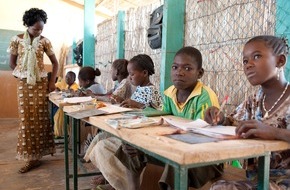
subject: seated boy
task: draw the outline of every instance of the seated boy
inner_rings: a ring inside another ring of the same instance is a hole
[[[64,132],[63,123],[64,113],[62,109],[58,109],[55,114],[54,117],[54,133],[55,137],[62,137],[64,136]],[[64,91],[72,92],[72,93],[77,91],[79,87],[78,84],[75,83],[76,75],[74,72],[70,71],[66,74],[65,80],[66,82],[66,87],[61,90]]]
[[[202,84],[203,83],[197,80],[203,76],[204,72],[202,65],[202,55],[198,49],[191,47],[184,47],[177,52],[174,58],[171,71],[171,78],[174,85],[168,88],[164,93],[165,97],[164,98],[163,110],[172,113],[172,115],[190,119],[204,118],[204,111],[209,107],[213,105],[219,107],[217,96],[210,88]],[[160,162],[127,145],[123,145],[115,154],[124,165],[126,166],[127,170],[119,168],[109,168],[118,172],[125,171],[123,174],[118,174],[123,177],[117,180],[124,180],[128,181],[128,186],[124,188],[128,190],[132,189],[140,189],[140,176],[147,162],[160,164]],[[188,173],[189,177],[189,186],[197,188],[201,187],[208,181],[220,176],[223,171],[223,165],[212,165],[197,168],[189,169]],[[160,181],[160,189],[170,189],[168,185],[172,185],[172,181],[168,180],[168,174],[173,175],[173,170],[166,164],[163,177]],[[115,166],[121,167],[120,164]]]

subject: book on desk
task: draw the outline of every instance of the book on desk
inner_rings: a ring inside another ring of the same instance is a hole
[[[161,118],[167,123],[172,126],[178,128],[182,129],[182,130],[207,136],[220,139],[234,139],[238,138],[236,135],[235,131],[236,127],[234,126],[220,126],[222,125],[213,126],[209,124],[203,120],[199,119],[195,120],[190,120],[174,116],[162,116]]]
[[[132,109],[130,108],[126,108],[115,105],[110,104],[108,103],[104,103],[105,105],[104,107],[98,108],[86,109],[82,109],[81,105],[77,105],[71,106],[69,109],[67,106],[66,110],[71,109],[69,110],[74,110],[66,114],[76,119],[80,119],[89,117],[93,116],[109,114],[113,114],[118,113],[132,111]]]
[[[126,114],[121,117],[114,118],[108,119],[105,121],[107,124],[115,129],[126,128],[134,129],[138,128],[147,127],[157,125],[160,123],[157,120],[143,116],[138,116],[130,114]]]

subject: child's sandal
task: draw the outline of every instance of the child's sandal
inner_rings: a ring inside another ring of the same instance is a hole
[[[34,161],[30,161],[25,164],[25,166],[19,169],[18,173],[25,173],[31,170],[40,166],[41,164],[39,160],[32,160]]]

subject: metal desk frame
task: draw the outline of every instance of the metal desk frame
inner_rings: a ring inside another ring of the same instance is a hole
[[[188,169],[191,168],[220,163],[237,159],[243,159],[248,158],[259,157],[258,161],[259,165],[258,172],[258,190],[267,190],[269,187],[269,176],[270,156],[270,152],[265,152],[262,154],[258,154],[245,157],[240,157],[222,160],[218,160],[213,162],[207,162],[203,163],[182,165],[162,156],[155,153],[151,151],[135,145],[129,142],[128,143],[147,154],[163,162],[170,165],[174,168],[174,189],[179,190],[188,190]],[[87,176],[90,174],[78,174],[77,168],[78,166],[77,159],[77,142],[78,144],[77,132],[80,127],[80,120],[75,119],[73,118],[72,128],[73,132],[73,145],[72,149],[73,157],[73,171],[72,175],[69,174],[68,151],[67,127],[65,124],[65,162],[66,184],[66,189],[69,190],[69,178],[72,177],[73,181],[74,190],[78,190],[78,177]],[[67,122],[68,115],[67,117],[66,115],[64,121]],[[87,122],[94,126],[95,126],[87,120],[84,120]]]

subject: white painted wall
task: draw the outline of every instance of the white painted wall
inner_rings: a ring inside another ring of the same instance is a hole
[[[60,50],[63,44],[70,46],[73,42],[73,40],[77,41],[83,38],[84,25],[83,24],[83,10],[76,7],[70,5],[60,0],[0,0],[0,29],[18,30],[23,31],[27,28],[23,26],[22,17],[25,11],[33,7],[39,8],[45,10],[48,16],[48,19],[43,31],[42,35],[46,37],[51,41],[55,51],[57,59],[59,56]],[[45,57],[45,63],[50,64],[50,63],[47,57]],[[97,26],[95,24],[95,29]]]

